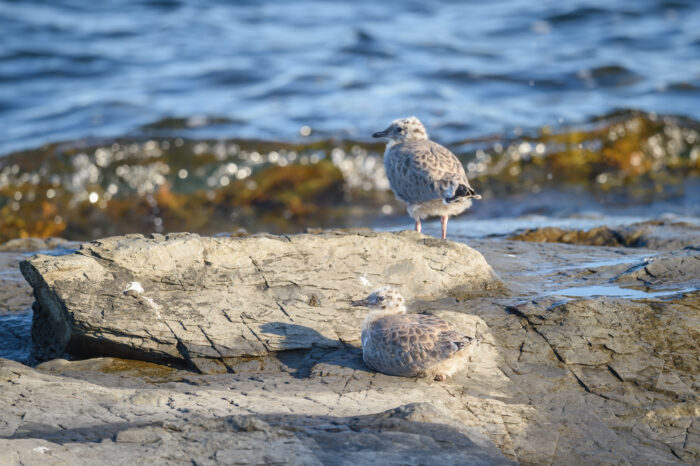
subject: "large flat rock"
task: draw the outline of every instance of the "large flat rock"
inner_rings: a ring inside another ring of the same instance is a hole
[[[330,232],[317,235],[273,236],[264,235],[239,238],[201,237],[195,234],[158,235],[148,238],[138,235],[107,238],[82,245],[77,252],[62,256],[38,255],[20,264],[22,273],[33,288],[35,301],[32,332],[37,360],[60,356],[67,351],[75,354],[121,356],[150,361],[177,361],[190,363],[204,373],[233,371],[246,358],[262,357],[272,352],[325,347],[331,348],[359,340],[360,324],[366,310],[352,308],[349,301],[364,296],[376,286],[396,285],[410,301],[452,297],[460,299],[483,295],[502,288],[501,282],[479,252],[463,244],[437,240],[413,232],[381,233],[365,231],[352,233]]]

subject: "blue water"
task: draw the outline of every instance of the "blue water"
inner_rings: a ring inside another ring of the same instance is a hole
[[[302,126],[311,127],[311,137],[366,137],[395,118],[411,114],[421,117],[436,138],[448,143],[470,137],[526,131],[545,125],[560,127],[582,121],[620,107],[700,117],[700,3],[694,0],[584,1],[415,2],[409,1],[298,2],[186,0],[102,1],[55,0],[0,2],[0,155],[54,141],[141,134],[155,131],[144,127],[165,118],[180,119],[159,125],[182,136],[298,140]]]
[[[641,299],[658,298],[697,291],[696,288],[673,289],[657,291],[653,292],[649,291],[643,291],[635,289],[609,285],[596,285],[590,286],[574,287],[556,290],[548,293],[550,295],[563,296],[573,298],[613,297],[616,298]]]
[[[31,309],[16,312],[0,313],[0,358],[16,360],[25,363],[29,363],[31,359],[31,335],[32,313]]]

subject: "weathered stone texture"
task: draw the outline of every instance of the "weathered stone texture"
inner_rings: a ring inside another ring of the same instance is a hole
[[[192,364],[203,372],[227,371],[243,357],[265,356],[269,352],[324,346],[337,348],[343,342],[358,341],[363,310],[350,307],[349,302],[367,294],[372,288],[390,284],[400,287],[408,299],[429,299],[445,296],[465,298],[499,290],[501,283],[479,252],[462,244],[438,241],[412,232],[396,233],[359,232],[311,235],[214,238],[185,233],[144,239],[141,235],[102,239],[82,246],[76,253],[58,257],[39,255],[21,264],[21,271],[33,288],[36,300],[33,333],[37,358],[46,359],[62,355],[67,350],[73,353],[114,355],[154,361],[178,360]],[[125,291],[135,281],[143,291]]]

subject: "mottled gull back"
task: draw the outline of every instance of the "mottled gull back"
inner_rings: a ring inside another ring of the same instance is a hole
[[[463,167],[457,157],[444,147],[428,139],[424,140],[407,142],[393,146],[387,152],[385,159],[385,167],[392,189],[398,198],[408,204],[424,203],[438,198],[447,201],[455,197],[461,185],[466,188],[465,196],[480,198],[473,190],[470,185]]]
[[[409,377],[416,376],[434,376],[433,372],[440,372],[434,368],[454,357],[468,345],[472,343],[472,339],[456,331],[451,324],[444,320],[434,316],[418,314],[402,314],[387,316],[377,320],[368,328],[370,344],[363,348],[363,358],[368,365],[378,371],[389,374]]]

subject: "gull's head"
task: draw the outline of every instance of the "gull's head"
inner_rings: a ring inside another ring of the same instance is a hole
[[[406,312],[405,301],[397,289],[389,286],[375,290],[364,299],[357,301],[353,301],[352,304],[356,306],[363,306],[368,308],[372,311],[379,311],[388,314],[403,314]]]
[[[415,141],[428,139],[427,133],[422,123],[415,117],[412,116],[410,117],[393,121],[389,127],[383,131],[377,132],[371,135],[374,138],[382,138],[387,139],[389,145],[393,145],[409,141]]]

